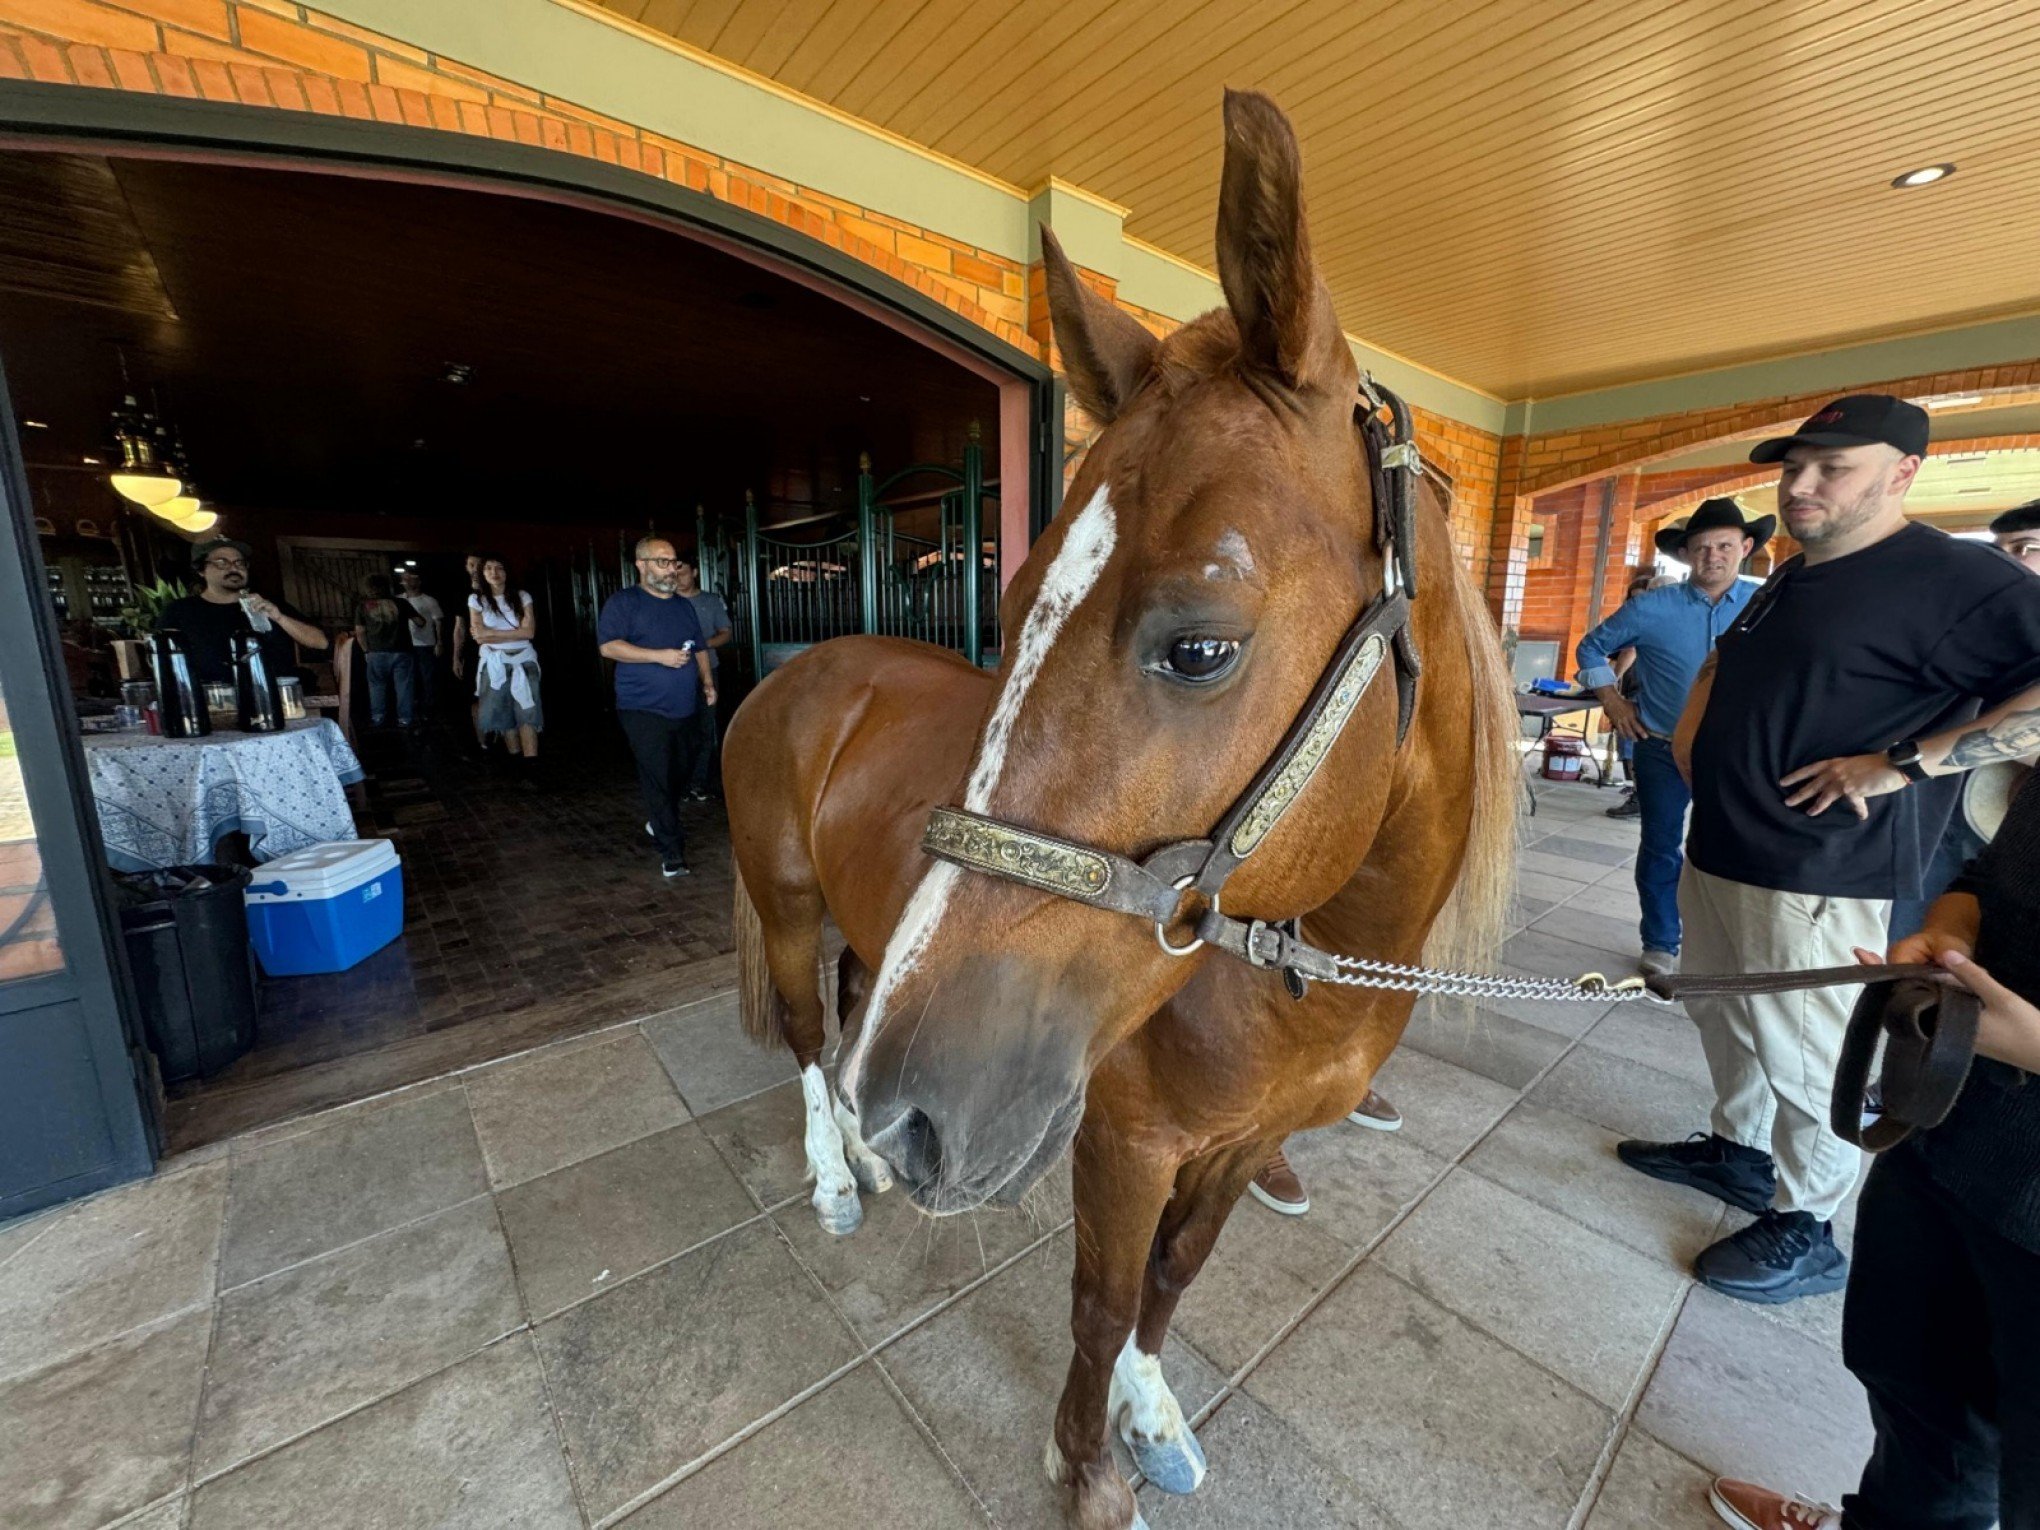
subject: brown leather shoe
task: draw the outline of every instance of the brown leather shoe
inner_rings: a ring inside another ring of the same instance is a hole
[[[1722,1520],[1736,1530],[1841,1530],[1840,1513],[1831,1507],[1734,1479],[1719,1478],[1712,1484],[1708,1501]]]
[[[1353,1124],[1385,1132],[1399,1131],[1403,1124],[1403,1118],[1399,1110],[1371,1088],[1364,1100],[1346,1118]]]
[[[1265,1206],[1281,1215],[1300,1216],[1309,1211],[1310,1203],[1307,1191],[1279,1148],[1273,1157],[1254,1178],[1249,1187],[1251,1194]]]

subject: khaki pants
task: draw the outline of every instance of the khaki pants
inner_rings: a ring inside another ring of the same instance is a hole
[[[1849,1195],[1861,1166],[1861,1153],[1832,1132],[1829,1117],[1838,1053],[1859,987],[1838,987],[1759,996],[1688,998],[1685,1005],[1700,1032],[1717,1096],[1713,1131],[1738,1143],[1769,1152],[1777,1165],[1777,1207],[1828,1219]],[[1783,892],[1734,882],[1698,870],[1688,862],[1680,879],[1679,902],[1685,933],[1680,967],[1691,973],[1737,973],[1851,964],[1854,946],[1883,951],[1891,902]]]

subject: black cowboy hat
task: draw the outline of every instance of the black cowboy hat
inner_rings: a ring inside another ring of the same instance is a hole
[[[1682,557],[1686,540],[1694,533],[1723,528],[1736,528],[1754,540],[1756,549],[1762,547],[1774,533],[1777,523],[1776,515],[1765,515],[1746,520],[1739,505],[1733,498],[1719,497],[1705,500],[1683,524],[1668,525],[1656,534],[1655,543],[1658,551],[1669,556]]]

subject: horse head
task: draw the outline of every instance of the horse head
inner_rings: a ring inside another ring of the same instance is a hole
[[[1263,95],[1229,93],[1216,253],[1226,304],[1162,340],[1085,287],[1048,230],[1041,234],[1054,332],[1074,397],[1101,426],[1057,517],[1006,593],[1001,615],[1007,645],[993,703],[956,804],[971,812],[1138,859],[1160,846],[1208,835],[1276,750],[1356,617],[1385,586],[1367,459],[1354,416],[1358,371],[1309,250],[1297,141],[1281,112]],[[1187,923],[1165,928],[944,863],[930,863],[890,940],[842,1083],[872,1146],[885,1155],[923,1208],[941,1213],[1018,1195],[1063,1151],[1079,1123],[1090,1070],[1179,990],[1207,954],[1170,955],[1157,936],[1187,945]],[[1314,777],[1223,892],[1226,911],[1284,920],[1320,907],[1355,875],[1386,813],[1398,743],[1397,687],[1385,677],[1366,691]]]

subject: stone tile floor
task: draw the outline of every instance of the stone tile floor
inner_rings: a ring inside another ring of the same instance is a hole
[[[1046,1188],[1030,1211],[931,1224],[889,1195],[849,1241],[820,1234],[802,1197],[798,1095],[789,1064],[741,1041],[728,997],[718,997],[181,1155],[147,1180],[0,1230],[0,1525],[28,1527],[521,1526],[1056,1525],[1038,1461],[1067,1358],[1067,1189]],[[1771,1312],[1716,1299],[1686,1279],[1685,1262],[1724,1226],[1717,1203],[1628,1174],[1610,1155],[1618,1133],[1683,1133],[1705,1123],[1704,1067],[1683,1018],[1654,1011],[1509,1003],[1470,1014],[1422,1009],[1380,1083],[1409,1119],[1396,1137],[1338,1125],[1291,1143],[1317,1204],[1299,1221],[1243,1205],[1182,1308],[1165,1364],[1205,1436],[1212,1472],[1195,1498],[1140,1497],[1154,1530],[1223,1526],[1702,1530],[1708,1474],[1732,1470],[1833,1497],[1851,1483],[1868,1444],[1865,1404],[1838,1360],[1839,1297]],[[1531,822],[1513,967],[1548,973],[1620,969],[1633,940],[1632,825],[1601,817],[1610,795],[1554,787]]]

